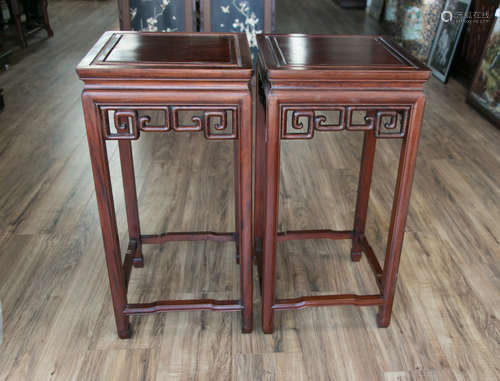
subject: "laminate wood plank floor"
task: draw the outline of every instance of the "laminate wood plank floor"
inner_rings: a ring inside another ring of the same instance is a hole
[[[7,104],[0,118],[0,296],[3,306],[4,330],[0,353],[0,380],[427,380],[500,380],[500,132],[464,103],[465,89],[452,78],[446,86],[433,78],[426,87],[427,106],[391,327],[383,329],[376,328],[374,308],[338,307],[276,313],[276,333],[264,336],[260,326],[260,300],[255,278],[255,331],[249,335],[241,334],[239,313],[177,312],[132,319],[133,339],[122,341],[116,335],[80,101],[81,86],[73,67],[104,30],[117,28],[115,1],[51,1],[49,7],[55,38],[39,41],[17,55],[21,60],[0,76]],[[233,230],[232,145],[226,142],[208,142],[199,134],[143,134],[134,147],[141,219],[144,234],[173,230]],[[349,229],[352,225],[362,138],[358,133],[318,133],[312,141],[283,142],[279,223],[280,229],[324,228]],[[146,301],[158,298],[238,297],[239,270],[234,260],[234,244],[193,242],[145,247],[145,268],[133,270],[129,300]],[[348,242],[319,240],[278,244],[278,297],[312,294],[377,291],[365,257],[360,263],[351,263]],[[307,1],[276,0],[277,32],[330,33],[379,33],[378,25],[361,11],[343,11],[330,0]],[[385,141],[378,143],[367,233],[379,259],[383,259],[400,142]],[[116,145],[109,144],[118,220],[123,251],[126,243],[126,226]]]

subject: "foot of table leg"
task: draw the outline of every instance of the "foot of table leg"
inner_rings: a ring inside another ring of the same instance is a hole
[[[383,313],[383,309],[382,306],[377,314],[376,320],[377,322],[377,326],[380,328],[386,328],[389,326],[391,318],[391,314],[389,313],[388,315]]]
[[[244,312],[242,312],[242,328],[241,332],[244,333],[252,333],[253,329],[253,319],[248,317],[244,317]]]
[[[267,321],[266,324],[263,320],[262,325],[263,323],[262,328],[264,334],[273,334],[274,330],[274,313],[272,310],[270,314],[272,316],[267,317]]]
[[[144,266],[144,259],[142,253],[142,251],[139,255],[138,253],[138,257],[134,257],[133,260],[133,264],[134,268],[143,268]]]
[[[143,268],[144,266],[144,258],[142,254],[142,247],[140,246],[137,250],[132,261],[134,268]]]
[[[131,338],[131,327],[129,323],[127,327],[127,328],[122,330],[118,330],[118,337],[121,339],[127,339]]]
[[[362,252],[360,251],[355,251],[351,250],[351,260],[354,262],[358,262],[360,261],[362,256]]]

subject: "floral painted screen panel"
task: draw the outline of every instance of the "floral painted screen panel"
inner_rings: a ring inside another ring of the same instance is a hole
[[[130,21],[131,29],[136,31],[169,32],[191,30],[186,28],[186,24],[185,1],[192,1],[190,0],[130,0]]]
[[[256,34],[262,33],[264,29],[264,20],[265,0],[210,0],[210,27],[212,32],[245,32],[252,52],[252,58],[256,58],[257,47]]]

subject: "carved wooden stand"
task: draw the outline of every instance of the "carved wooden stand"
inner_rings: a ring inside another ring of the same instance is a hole
[[[252,257],[251,253],[252,189],[252,103],[249,83],[252,73],[248,43],[243,34],[207,34],[106,32],[77,67],[77,72],[85,84],[82,99],[111,291],[118,334],[120,338],[130,338],[129,316],[176,310],[201,310],[242,311],[242,332],[252,332]],[[131,145],[131,141],[139,139],[141,132],[203,132],[208,140],[234,139],[235,159],[235,196],[236,232],[230,233],[196,232],[168,233],[156,235],[142,235],[139,219]],[[163,243],[169,241],[191,241],[196,240],[234,241],[241,256],[240,266],[241,300],[171,300],[131,305],[127,299],[127,288],[132,267],[143,267],[142,245]],[[105,140],[118,140],[129,230],[129,246],[122,264]],[[191,125],[184,125],[179,115],[183,111],[197,111],[203,115],[193,117]],[[163,122],[158,125],[151,124],[151,112],[161,113]]]
[[[48,0],[40,0],[39,4],[42,11],[43,22],[36,28],[27,32],[24,31],[22,26],[21,19],[21,11],[20,6],[17,0],[10,0],[11,9],[13,14],[12,16],[14,20],[17,34],[20,43],[22,48],[26,48],[28,46],[27,41],[27,35],[37,32],[41,29],[45,29],[47,33],[49,38],[53,36],[53,31],[50,25],[48,13]]]
[[[379,327],[388,327],[390,320],[399,263],[425,99],[422,88],[430,73],[427,68],[386,39],[370,36],[260,35],[258,39],[260,52],[257,73],[259,94],[257,102],[255,224],[254,246],[259,271],[263,299],[262,322],[264,333],[273,332],[274,310],[300,309],[308,307],[341,305],[380,306],[377,320]],[[354,226],[352,230],[342,231],[324,230],[277,232],[280,161],[280,139],[312,139],[315,132],[338,131],[343,130],[364,132],[364,140]],[[358,262],[364,252],[374,273],[380,292],[369,295],[357,295],[351,294],[301,297],[293,299],[276,299],[275,291],[276,242],[302,239],[352,239],[351,259]],[[376,139],[398,138],[403,140],[385,260],[382,269],[365,235],[366,219]],[[325,113],[332,113],[338,116],[329,122]]]

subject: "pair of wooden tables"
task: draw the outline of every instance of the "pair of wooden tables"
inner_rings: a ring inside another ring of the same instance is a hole
[[[345,305],[380,306],[377,322],[382,328],[389,325],[424,106],[423,86],[431,72],[390,41],[378,36],[260,35],[258,41],[260,51],[256,71],[257,83],[255,149],[255,203],[252,205],[252,94],[250,86],[253,71],[247,39],[241,34],[215,34],[106,32],[77,67],[78,74],[85,84],[82,99],[114,309],[119,338],[130,337],[129,316],[175,310],[201,310],[242,311],[242,332],[250,332],[253,326],[252,269],[255,260],[259,271],[262,299],[262,326],[266,333],[273,332],[273,311],[318,306]],[[131,145],[141,134],[151,132],[203,132],[207,140],[234,140],[236,232],[230,233],[190,232],[143,235],[140,227]],[[326,230],[277,232],[278,198],[280,163],[280,141],[288,139],[310,139],[317,133],[341,130],[356,131],[365,134],[354,225],[353,230],[341,231]],[[235,241],[240,258],[241,300],[173,300],[131,305],[127,299],[127,287],[132,267],[143,267],[142,245],[185,240]],[[378,281],[379,291],[371,295],[306,296],[295,299],[277,299],[275,295],[276,242],[296,239],[348,239],[352,241],[351,259],[358,262],[364,252]],[[382,269],[364,234],[376,140],[386,138],[403,140],[385,261]],[[106,148],[106,140],[118,140],[129,232],[129,245],[123,261],[121,257]],[[152,123],[152,113],[162,114],[161,123]],[[187,124],[182,116],[183,112],[196,113]]]

